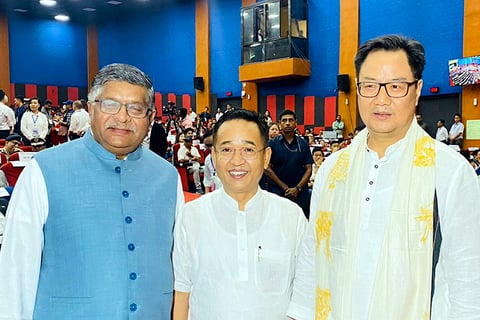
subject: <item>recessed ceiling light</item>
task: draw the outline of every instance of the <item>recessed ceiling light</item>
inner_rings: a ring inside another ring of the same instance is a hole
[[[83,11],[92,12],[93,12],[97,10],[94,8],[87,7],[82,9]]]
[[[29,11],[28,10],[19,8],[14,9],[15,13],[16,12],[24,13]]]
[[[113,5],[119,5],[123,3],[121,1],[111,0],[112,1],[108,1],[107,3]]]
[[[56,19],[54,20],[65,22],[65,21],[69,21],[70,19],[70,17],[66,15],[60,14],[58,16],[57,14],[54,18]]]
[[[57,2],[54,0],[40,0],[40,4],[43,4],[41,5],[52,7],[50,6],[55,6]]]

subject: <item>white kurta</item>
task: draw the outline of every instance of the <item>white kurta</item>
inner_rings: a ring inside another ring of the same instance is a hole
[[[237,202],[227,195],[222,188],[185,205],[180,223],[177,227],[173,256],[175,279],[175,290],[190,293],[190,319],[227,319],[231,320],[240,319],[285,319],[291,296],[297,254],[307,222],[300,207],[288,200],[267,192],[259,188],[256,194],[248,203],[245,211],[238,210]]]
[[[480,190],[475,174],[469,164],[458,154],[442,143],[436,142],[436,163],[437,175],[436,188],[441,229],[443,238],[439,260],[436,269],[435,293],[433,301],[432,319],[478,319],[480,311],[480,212],[478,205]],[[359,195],[362,200],[358,245],[356,256],[356,265],[353,286],[352,319],[369,319],[368,313],[375,275],[387,222],[387,214],[392,198],[396,196],[393,191],[394,182],[397,178],[399,163],[404,147],[405,141],[401,140],[387,149],[386,156],[379,160],[376,153],[370,150],[366,150],[363,193]],[[319,194],[323,189],[329,173],[342,151],[329,156],[319,169],[312,194],[310,220],[300,254],[297,274],[303,276],[296,278],[292,302],[310,309],[310,316],[296,319],[313,319],[315,307],[315,276],[311,271],[315,258],[315,217],[318,206]]]

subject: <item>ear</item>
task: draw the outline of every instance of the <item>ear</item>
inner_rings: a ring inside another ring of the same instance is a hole
[[[421,93],[421,92],[423,85],[423,79],[420,79],[417,84],[416,89],[416,105],[418,105],[419,100]]]
[[[269,167],[271,155],[272,154],[272,150],[269,146],[265,148],[264,155],[264,169],[267,169]]]
[[[149,122],[150,124],[153,123],[154,120],[156,115],[156,109],[152,109],[152,113],[151,111],[149,118]]]

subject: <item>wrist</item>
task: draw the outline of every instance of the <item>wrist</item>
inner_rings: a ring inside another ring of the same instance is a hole
[[[296,187],[296,188],[300,193],[302,190],[302,186],[301,188],[298,184]]]

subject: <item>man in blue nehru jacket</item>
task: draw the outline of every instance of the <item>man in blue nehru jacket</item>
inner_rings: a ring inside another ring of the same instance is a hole
[[[172,302],[173,278],[171,259],[174,218],[183,205],[183,195],[180,181],[175,168],[141,144],[155,115],[153,84],[149,77],[137,68],[122,64],[111,64],[102,68],[94,80],[88,97],[91,128],[82,138],[38,153],[25,168],[17,184],[8,209],[5,234],[0,259],[0,319],[170,319]]]

